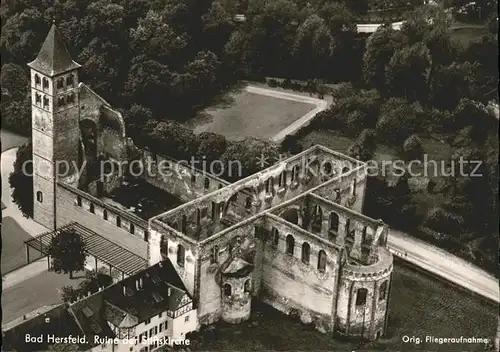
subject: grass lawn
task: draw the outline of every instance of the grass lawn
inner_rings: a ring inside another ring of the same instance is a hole
[[[284,315],[266,306],[260,307],[260,312],[253,315],[251,322],[228,326],[222,323],[213,333],[204,332],[201,337],[195,340],[192,350],[215,351],[261,351],[265,350],[288,351],[352,351],[356,350],[371,351],[484,351],[480,345],[439,345],[423,344],[419,345],[402,343],[402,336],[407,335],[423,338],[427,335],[438,337],[478,337],[491,338],[495,334],[497,323],[497,308],[493,305],[486,305],[479,299],[421,273],[416,272],[402,265],[396,264],[394,272],[389,314],[388,336],[374,343],[348,343],[335,340],[327,335],[307,328]]]
[[[255,137],[263,139],[271,138],[283,129],[316,107],[311,104],[266,96],[247,92],[243,90],[239,90],[228,94],[223,100],[214,106],[207,109],[197,117],[189,121],[187,125],[193,129],[195,133],[208,132],[212,132],[223,135],[230,140],[239,140],[249,137]]]
[[[33,238],[28,233],[24,231],[16,221],[12,217],[2,218],[2,259],[1,257],[2,275],[3,275],[26,264],[26,251],[24,241]],[[34,261],[41,257],[40,253],[33,249],[30,249],[30,261]]]
[[[1,152],[16,147],[18,147],[24,144],[29,140],[25,137],[9,131],[4,129],[0,129],[1,145]]]
[[[70,280],[68,274],[57,274],[52,272],[44,271],[38,275],[30,278],[2,291],[2,323],[6,323],[34,310],[42,307],[46,305],[53,305],[63,303],[58,292],[59,288],[66,285],[73,285],[75,288],[84,278],[83,273],[74,273],[74,279]]]
[[[460,42],[463,47],[467,47],[469,45],[473,42],[477,42],[481,39],[483,35],[487,34],[489,32],[485,26],[469,26],[471,27],[466,27],[452,28],[450,33],[452,38]]]

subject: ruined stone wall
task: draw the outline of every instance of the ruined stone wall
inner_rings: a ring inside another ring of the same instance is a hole
[[[222,284],[227,284],[231,286],[231,295],[226,297],[222,291],[222,319],[226,322],[235,324],[240,323],[249,319],[251,314],[251,305],[252,297],[250,292],[245,292],[244,286],[246,281],[251,279],[248,276],[244,277],[223,277]]]
[[[362,266],[348,262],[343,266],[340,281],[340,288],[337,306],[336,323],[336,329],[340,334],[352,337],[358,337],[369,340],[373,340],[384,335],[386,322],[392,270],[393,271],[392,256],[386,248],[379,247],[378,254],[378,260],[376,264],[369,266]],[[358,295],[363,296],[361,289],[366,289],[366,298],[363,302],[358,301]]]
[[[243,255],[248,262],[252,262],[256,265],[259,265],[254,256],[255,234],[255,226],[258,222],[258,220],[244,222],[233,229],[229,229],[219,234],[200,243],[199,262],[199,279],[198,300],[199,304],[198,311],[200,324],[204,325],[218,321],[222,315],[221,286],[221,273],[230,262],[233,257],[229,249],[234,250],[239,240],[243,251]],[[253,282],[261,278],[255,276],[255,270],[254,268],[252,279]],[[253,288],[255,293],[255,285]]]
[[[340,248],[312,234],[308,233],[297,226],[289,223],[275,216],[266,216],[265,229],[271,232],[274,227],[278,231],[279,241],[275,247],[271,239],[264,240],[262,276],[259,295],[262,300],[279,310],[287,314],[298,314],[304,322],[313,322],[319,331],[333,331],[333,314],[335,310],[336,294]],[[326,262],[324,271],[318,269],[319,251],[324,251],[326,255]],[[305,263],[302,259],[302,249],[305,242],[309,243],[310,249],[309,260]],[[287,253],[287,242],[286,237],[291,234],[294,239],[294,246],[293,255]]]
[[[349,208],[361,214],[364,201],[366,182],[366,170],[363,166],[359,168],[352,170],[326,182],[313,191],[313,193]]]
[[[182,280],[188,292],[194,297],[196,297],[196,286],[198,274],[198,252],[196,242],[190,239],[173,229],[166,227],[160,227],[155,224],[150,224],[150,234],[148,243],[149,251],[149,265],[152,266],[163,260],[169,259]],[[182,261],[182,251],[184,258]]]
[[[56,207],[57,215],[57,227],[75,221],[93,231],[103,235],[110,234],[115,238],[133,236],[143,241],[123,241],[125,242],[136,243],[140,244],[140,248],[126,248],[147,259],[147,247],[148,227],[147,222],[137,217],[115,208],[108,205],[86,193],[66,185],[57,183],[57,202]],[[107,220],[104,219],[104,209],[107,213]],[[91,212],[91,204],[93,204],[94,213]],[[120,218],[119,222],[116,218]],[[79,198],[81,202],[79,205]]]
[[[141,162],[151,170],[143,173],[143,177],[147,182],[176,196],[185,202],[187,202],[219,189],[229,184],[228,182],[211,175],[195,169],[188,165],[184,165],[170,158],[155,154],[148,150],[143,150]]]

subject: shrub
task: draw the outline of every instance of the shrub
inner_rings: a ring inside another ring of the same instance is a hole
[[[435,207],[429,211],[425,220],[424,225],[436,231],[444,233],[452,234],[456,234],[460,232],[462,228],[464,221],[462,217],[452,212],[449,212],[444,209],[440,207]]]
[[[275,79],[269,79],[267,82],[269,87],[277,87],[279,86],[279,82]]]
[[[421,160],[424,154],[424,151],[423,146],[421,141],[418,137],[417,135],[412,135],[406,139],[403,145],[403,154],[405,158],[407,161],[416,160]]]

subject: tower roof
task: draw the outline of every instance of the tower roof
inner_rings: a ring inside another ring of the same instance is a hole
[[[64,43],[55,23],[54,22],[46,38],[36,59],[28,64],[29,67],[39,72],[48,76],[53,76],[81,67],[79,64],[73,61]]]

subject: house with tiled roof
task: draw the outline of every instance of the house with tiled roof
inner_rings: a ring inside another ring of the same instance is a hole
[[[43,344],[36,342],[26,345],[24,339],[27,332],[33,335],[77,336],[81,337],[77,345],[80,350],[99,351],[152,351],[171,341],[182,341],[189,332],[196,330],[197,324],[197,315],[194,303],[169,260],[166,260],[104,289],[68,304],[62,304],[45,313],[24,321],[24,323],[8,328],[4,335],[5,346],[9,346],[12,351],[37,351],[50,349],[50,344],[45,337]]]

